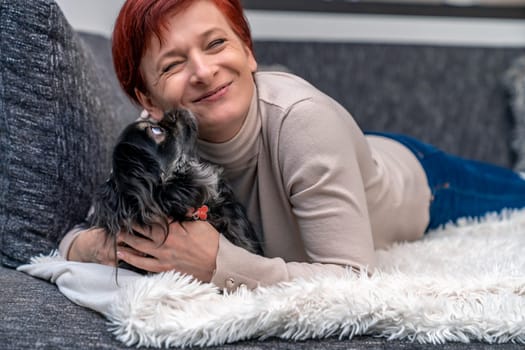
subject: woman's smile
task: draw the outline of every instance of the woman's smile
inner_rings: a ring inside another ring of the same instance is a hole
[[[222,85],[205,93],[196,99],[192,101],[192,103],[213,102],[215,102],[219,100],[229,92],[231,83],[233,82],[229,82],[227,83]]]

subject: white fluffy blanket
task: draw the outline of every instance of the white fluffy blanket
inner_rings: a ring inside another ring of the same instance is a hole
[[[172,272],[145,277],[123,270],[119,271],[119,286],[115,284],[114,269],[101,265],[67,262],[58,256],[35,258],[31,264],[20,267],[21,271],[54,282],[65,295],[75,302],[103,313],[111,323],[110,330],[126,345],[162,347],[167,346],[201,346],[222,344],[250,338],[263,338],[273,336],[289,339],[321,338],[336,335],[345,339],[364,334],[427,343],[483,341],[488,343],[511,342],[525,343],[525,211],[486,218],[482,223],[465,222],[436,231],[417,242],[399,244],[386,251],[378,251],[379,268],[371,277],[356,277],[350,273],[344,278],[321,276],[314,280],[299,280],[253,291],[240,290],[232,294],[220,294],[213,285],[196,283],[188,277]]]

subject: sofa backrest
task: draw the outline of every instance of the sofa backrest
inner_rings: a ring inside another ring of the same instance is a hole
[[[525,48],[492,48],[387,44],[259,41],[255,43],[255,53],[260,65],[278,64],[286,66],[290,71],[301,76],[334,98],[349,110],[364,130],[405,133],[436,145],[444,150],[461,156],[490,162],[509,167],[513,166],[514,156],[510,146],[513,124],[509,111],[509,100],[502,81],[503,75],[517,57],[525,53]]]

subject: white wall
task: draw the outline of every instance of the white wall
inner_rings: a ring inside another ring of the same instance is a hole
[[[286,38],[298,40],[323,40],[410,43],[433,44],[497,46],[525,46],[525,20],[515,20],[430,17],[372,15],[324,14],[301,13],[296,16],[291,16],[287,13],[273,13],[261,11],[255,11],[249,14],[250,22],[254,30],[254,36],[261,38],[272,39]]]
[[[114,21],[124,1],[125,0],[55,0],[58,4],[73,27],[77,29],[107,35],[105,36],[110,36],[113,28]]]
[[[447,44],[489,46],[525,46],[525,20],[457,18],[369,15],[314,13],[301,13],[258,11],[247,11],[247,16],[250,22],[254,38],[259,39],[283,39],[303,40],[371,42],[391,42],[433,44]],[[64,13],[75,28],[110,36],[115,18],[124,0],[56,0]]]

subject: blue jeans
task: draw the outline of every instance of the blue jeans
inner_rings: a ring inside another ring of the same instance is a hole
[[[433,146],[404,135],[388,133],[367,132],[366,134],[382,136],[398,141],[412,151],[420,162],[426,174],[432,195],[432,201],[430,207],[430,220],[427,231],[437,228],[449,222],[455,222],[460,218],[466,217],[473,218],[479,218],[490,212],[500,212],[504,209],[518,209],[525,208],[525,179],[519,174],[509,169],[486,163],[465,159],[445,153]]]

